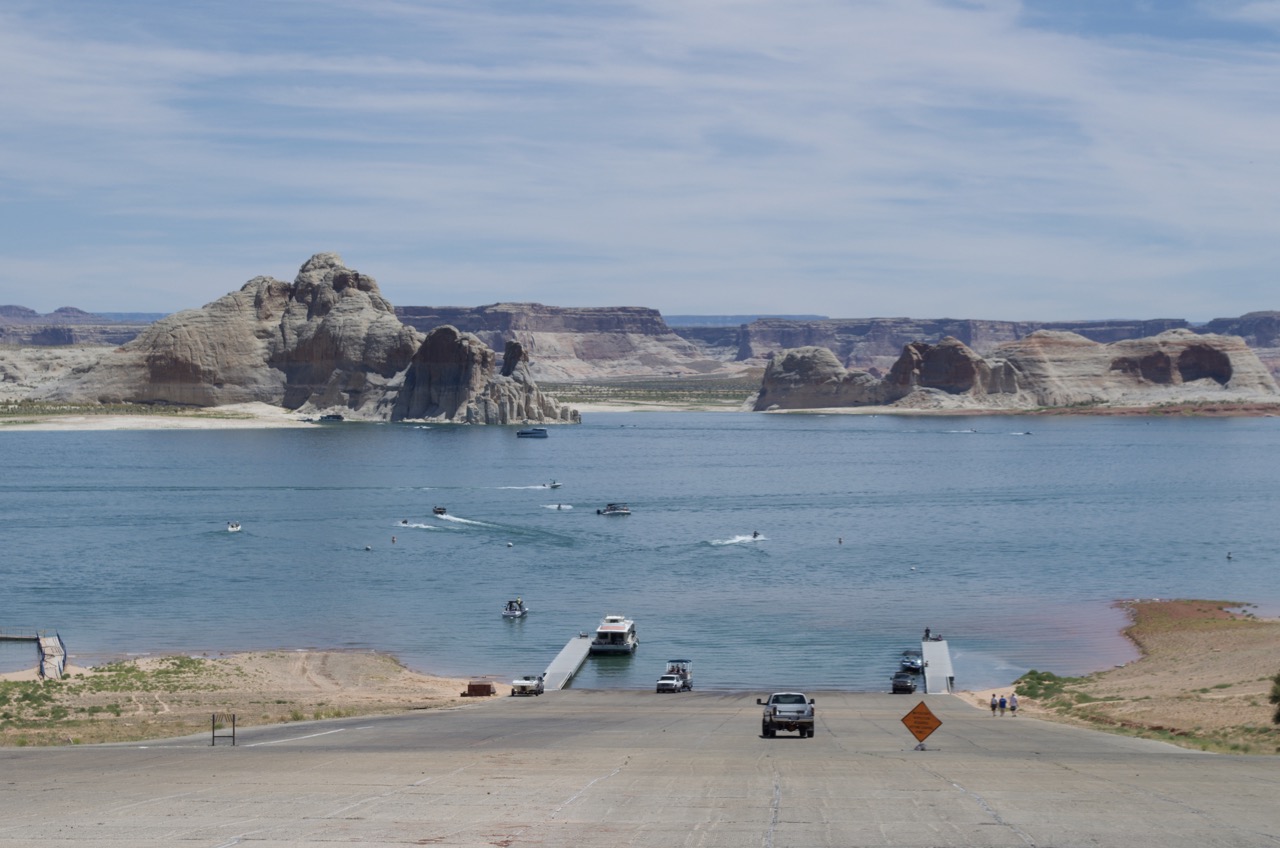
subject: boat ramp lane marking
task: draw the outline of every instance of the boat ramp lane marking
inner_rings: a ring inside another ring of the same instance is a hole
[[[343,732],[347,728],[338,728],[338,729],[321,732],[297,737],[253,743],[240,747],[255,747],[259,746],[279,744],[313,738]]]

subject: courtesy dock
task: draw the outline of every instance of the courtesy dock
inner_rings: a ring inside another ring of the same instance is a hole
[[[589,653],[591,641],[590,633],[582,632],[569,641],[547,668],[544,674],[544,690],[551,691],[563,689],[571,680],[584,663]]]
[[[943,639],[932,639],[921,643],[924,664],[923,671],[925,694],[948,694],[954,691],[955,676],[948,644]]]

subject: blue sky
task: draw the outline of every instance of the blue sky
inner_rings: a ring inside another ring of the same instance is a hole
[[[815,313],[841,317],[900,316],[1047,320],[1176,316],[1196,321],[1280,307],[1280,0],[777,0],[602,0],[554,2],[483,0],[269,0],[175,3],[158,0],[7,0],[0,13],[0,301],[47,311],[67,305],[98,311],[169,311],[205,304],[262,273],[290,281],[310,254],[335,250],[399,305],[466,305],[521,300],[568,306],[643,305],[674,313]]]

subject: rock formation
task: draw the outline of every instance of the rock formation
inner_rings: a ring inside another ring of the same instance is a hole
[[[454,327],[447,325],[433,329],[414,356],[406,372],[391,415],[393,420],[416,419],[462,423],[506,424],[532,422],[579,422],[578,412],[552,400],[540,391],[529,374],[528,358],[519,342],[510,341],[505,345],[502,372],[495,375],[496,354],[476,336],[460,332]]]
[[[104,345],[117,346],[133,339],[149,325],[149,320],[117,320],[107,316],[97,315],[71,307],[62,307],[45,316],[23,306],[5,305],[0,307],[0,344],[42,347],[80,345]]]
[[[338,406],[357,411],[378,403],[395,376],[406,368],[418,344],[418,335],[396,319],[392,306],[380,295],[375,280],[346,268],[336,254],[318,254],[303,265],[292,285],[264,275],[250,280],[243,287],[199,309],[181,311],[154,323],[134,340],[102,359],[97,366],[61,384],[53,394],[54,399],[109,402],[167,403],[206,406],[258,401],[297,409],[308,403],[315,408]]]
[[[1051,329],[1075,332],[1095,341],[1108,343],[1125,339],[1148,337],[1170,329],[1188,327],[1187,322],[1180,319],[1159,319],[1138,321],[1022,322],[969,319],[917,319],[897,318],[790,320],[774,318],[760,319],[740,327],[732,342],[722,327],[711,328],[679,327],[676,331],[698,346],[705,356],[759,363],[780,350],[804,346],[820,346],[830,349],[846,368],[886,370],[895,362],[906,344],[917,341],[935,344],[950,336],[983,356],[992,353],[998,345],[1021,339],[1038,330]]]
[[[156,322],[129,343],[54,384],[43,394],[51,399],[84,402],[129,402],[213,406],[260,401],[301,411],[337,411],[364,418],[425,417],[481,423],[576,420],[576,414],[542,395],[530,377],[523,352],[517,345],[509,353],[513,360],[510,370],[494,376],[494,354],[476,339],[443,333],[422,345],[422,335],[400,322],[372,278],[346,268],[335,253],[315,255],[302,266],[293,284],[262,276],[202,308],[180,312]],[[413,380],[404,399],[399,398],[407,378]]]
[[[1082,405],[1151,406],[1162,403],[1206,401],[1280,402],[1280,391],[1270,373],[1239,337],[1200,334],[1177,328],[1149,338],[1101,344],[1070,332],[1038,331],[1021,340],[998,346],[991,357],[984,359],[956,338],[945,338],[936,345],[909,342],[883,380],[865,371],[846,370],[828,349],[813,346],[780,352],[770,363],[753,407],[758,410],[882,405],[946,409],[1017,409]]]
[[[446,324],[475,335],[497,352],[510,340],[518,341],[532,359],[531,373],[539,380],[563,381],[620,377],[687,375],[742,372],[746,366],[730,365],[700,353],[697,347],[675,333],[656,310],[639,307],[571,308],[551,307],[536,303],[500,303],[478,307],[401,307],[396,310],[401,320],[423,331]]]

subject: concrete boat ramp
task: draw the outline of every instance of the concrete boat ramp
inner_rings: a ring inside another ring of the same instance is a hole
[[[589,654],[591,639],[591,635],[583,631],[570,640],[554,659],[544,673],[544,691],[553,691],[563,689],[580,669]]]

